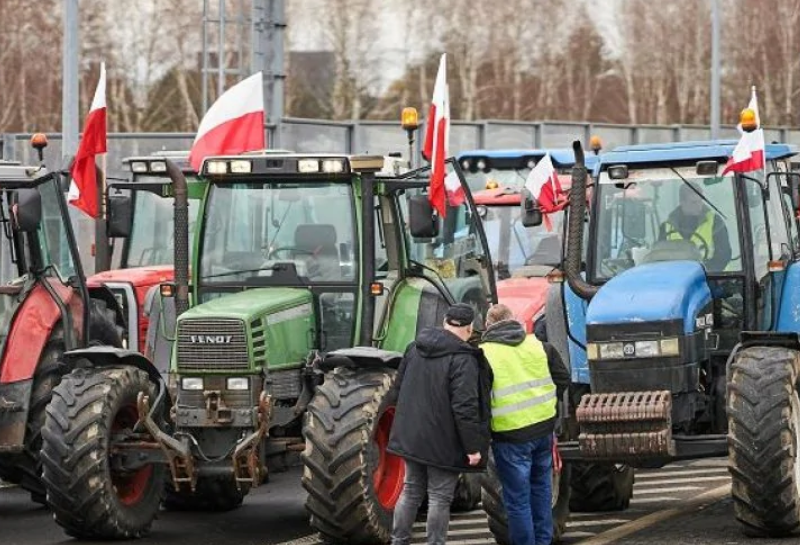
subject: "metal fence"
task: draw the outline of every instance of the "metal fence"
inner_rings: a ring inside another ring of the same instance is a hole
[[[576,138],[586,143],[593,134],[600,137],[606,151],[620,145],[709,139],[711,131],[709,126],[675,125],[626,125],[572,122],[519,122],[496,120],[471,122],[454,121],[451,125],[450,152],[454,154],[475,149],[488,149],[569,147]],[[375,121],[341,122],[313,119],[288,118],[269,130],[269,147],[304,152],[327,152],[384,154],[393,152],[408,153],[407,136],[397,122]],[[194,133],[110,133],[109,137],[107,163],[109,177],[126,177],[121,161],[125,157],[167,150],[188,150],[194,138]],[[30,134],[0,134],[0,159],[33,162],[33,152],[29,145]],[[94,237],[93,221],[75,211],[73,218],[86,270],[91,273],[95,264],[91,254]],[[800,129],[783,127],[765,128],[765,140],[786,142],[800,145]],[[45,153],[49,165],[61,166],[61,134],[48,134],[49,148]],[[722,138],[739,138],[735,126],[722,126]],[[418,133],[414,145],[415,156],[419,157],[424,125]]]

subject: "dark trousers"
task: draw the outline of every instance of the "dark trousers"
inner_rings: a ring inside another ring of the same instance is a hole
[[[428,499],[427,528],[427,544],[432,545],[445,545],[450,517],[450,507],[458,480],[459,473],[433,467],[406,460],[406,470],[403,490],[394,511],[392,538],[392,545],[408,545],[411,541],[414,521],[427,491]]]
[[[553,538],[552,497],[552,439],[549,435],[543,438],[521,443],[493,442],[492,449],[499,478],[502,486],[503,498],[508,518],[509,536],[512,545],[550,545]]]

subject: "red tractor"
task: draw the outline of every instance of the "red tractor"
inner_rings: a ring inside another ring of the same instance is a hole
[[[205,187],[188,163],[188,152],[160,152],[150,156],[126,158],[123,162],[131,171],[131,181],[121,181],[109,184],[107,232],[112,241],[111,251],[115,269],[96,273],[88,279],[89,286],[105,285],[113,292],[129,326],[127,334],[127,346],[147,355],[152,361],[161,361],[166,364],[168,357],[155,357],[153,343],[148,343],[146,338],[150,319],[147,309],[155,287],[174,279],[173,251],[173,188],[166,171],[166,158],[177,164],[186,177],[189,194],[190,234]]]
[[[17,484],[29,492],[34,502],[45,503],[45,491],[41,481],[40,451],[46,410],[55,387],[63,375],[71,371],[62,357],[64,352],[97,344],[121,347],[120,327],[124,322],[112,293],[101,284],[88,286],[85,280],[64,194],[70,182],[65,172],[50,172],[43,166],[25,166],[18,163],[0,161],[0,342],[0,479]],[[31,141],[41,161],[46,138],[38,133]]]
[[[528,175],[537,163],[548,153],[559,175],[563,189],[568,189],[570,183],[569,172],[574,163],[574,155],[571,149],[499,150],[464,152],[458,159],[473,194],[473,198],[480,212],[497,277],[498,300],[510,307],[529,332],[533,332],[534,323],[544,313],[549,287],[548,275],[561,264],[564,220],[564,213],[560,212],[550,215],[550,228],[543,224],[532,227],[524,227],[522,219],[522,191]],[[587,165],[597,159],[587,156]]]

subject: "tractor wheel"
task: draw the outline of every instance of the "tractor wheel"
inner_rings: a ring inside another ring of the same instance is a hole
[[[0,476],[9,481],[19,485],[30,493],[32,501],[41,504],[46,504],[45,488],[41,480],[41,467],[40,452],[42,444],[42,430],[45,420],[45,410],[52,397],[53,388],[59,383],[64,373],[65,367],[60,363],[65,349],[64,344],[63,329],[59,323],[52,331],[49,339],[43,349],[33,379],[23,450],[20,454],[10,457],[5,462],[0,456]]]
[[[508,530],[507,516],[502,495],[502,487],[496,469],[493,456],[490,456],[487,471],[482,480],[482,506],[487,516],[489,529],[498,545],[511,545]],[[560,473],[553,471],[553,497],[552,502],[553,528],[553,543],[559,542],[566,529],[569,513],[570,480],[571,470],[570,464],[564,463]]]
[[[165,509],[175,511],[192,511],[225,512],[238,508],[243,502],[244,498],[249,491],[249,487],[240,484],[241,489],[237,488],[234,478],[232,476],[227,478],[211,477],[199,477],[194,494],[187,491],[176,492],[171,482],[167,483],[163,505]]]
[[[124,436],[137,422],[137,395],[143,391],[154,399],[155,388],[145,372],[130,366],[91,368],[80,366],[64,377],[53,393],[53,399],[48,408],[43,434],[42,462],[48,502],[54,513],[54,519],[70,536],[92,539],[122,539],[142,537],[148,533],[159,508],[168,467],[161,464],[148,464],[130,472],[112,468],[110,455],[115,436]]]
[[[395,399],[390,399],[389,394],[395,375],[393,370],[377,370],[338,368],[326,375],[309,406],[303,431],[306,442],[302,483],[308,494],[306,506],[311,515],[310,524],[330,542],[357,545],[388,543],[393,521],[393,510],[403,488],[405,466],[402,459],[386,452],[395,409]]]
[[[122,339],[125,333],[124,328],[120,326],[116,323],[116,314],[103,299],[91,299],[89,335],[89,342],[93,345],[102,345],[107,346],[122,347]]]
[[[621,511],[628,508],[633,494],[634,476],[634,469],[628,465],[605,464],[580,462],[572,464],[570,510],[574,512],[588,512]]]
[[[742,525],[744,533],[750,536],[785,537],[800,530],[800,406],[798,395],[798,375],[800,371],[800,354],[796,351],[781,347],[750,347],[739,352],[732,365],[727,404],[728,420],[729,466],[732,476],[732,492],[735,516]]]
[[[455,512],[465,512],[474,510],[479,506],[481,499],[481,484],[482,478],[480,473],[462,473],[460,475],[451,506],[451,510]]]

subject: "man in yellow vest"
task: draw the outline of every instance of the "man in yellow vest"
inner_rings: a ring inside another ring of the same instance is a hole
[[[703,200],[701,187],[696,187],[686,183],[681,185],[679,192],[679,206],[671,212],[667,219],[660,227],[659,240],[672,241],[684,240],[692,243],[698,250],[702,260],[709,272],[720,272],[724,270],[731,258],[731,249],[728,231],[723,218],[708,206]]]
[[[481,346],[492,370],[493,376],[491,408],[492,450],[503,493],[503,497],[508,519],[510,545],[550,545],[553,538],[553,523],[551,507],[552,489],[552,452],[557,400],[568,386],[570,378],[556,349],[528,334],[507,306],[500,304],[489,308]]]

